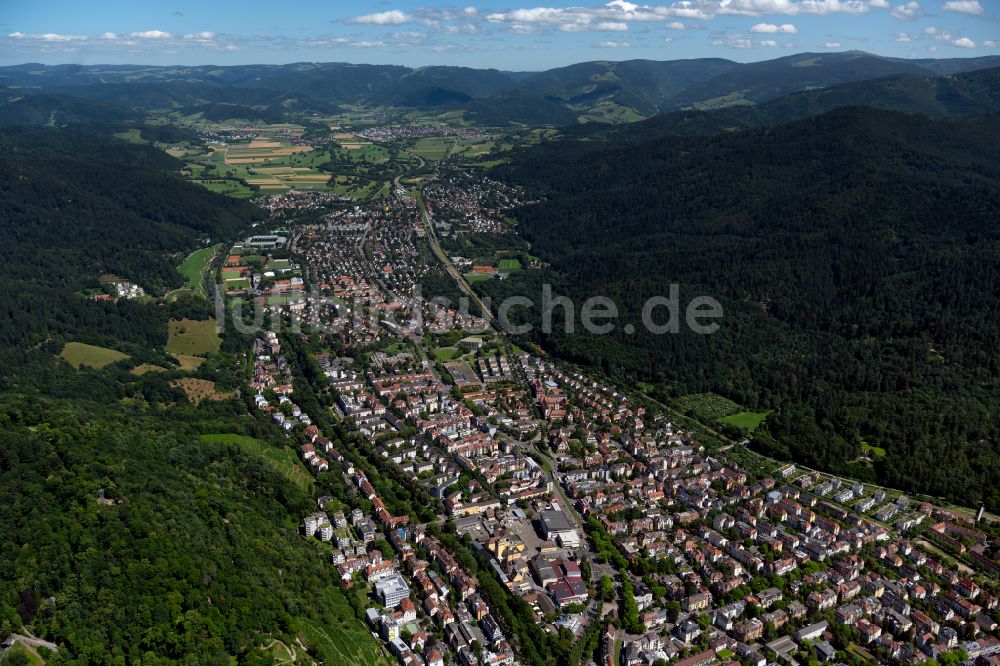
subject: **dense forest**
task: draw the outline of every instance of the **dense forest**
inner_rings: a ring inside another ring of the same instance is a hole
[[[0,580],[0,624],[4,634],[29,622],[35,633],[58,643],[60,651],[49,659],[50,664],[144,663],[222,663],[269,664],[272,657],[254,648],[270,636],[290,642],[319,625],[356,643],[370,640],[341,591],[337,573],[320,551],[297,536],[297,517],[314,509],[312,497],[236,444],[206,442],[198,437],[203,432],[237,432],[277,440],[281,436],[244,415],[246,406],[238,402],[152,413],[77,401],[27,400],[7,398],[0,406],[0,500],[5,508],[0,517]],[[98,501],[101,487],[108,502]]]
[[[543,347],[621,378],[655,383],[660,397],[712,390],[749,407],[774,410],[756,444],[767,453],[917,491],[1000,509],[1000,456],[996,415],[1000,410],[1000,312],[995,296],[1000,290],[1000,126],[997,119],[940,120],[871,109],[849,108],[783,126],[704,137],[672,137],[604,151],[566,141],[523,151],[498,174],[534,189],[546,201],[519,211],[519,230],[553,268],[481,284],[496,300],[520,292],[540,301],[542,281],[581,303],[589,296],[606,295],[616,302],[622,316],[613,335],[534,334]],[[668,294],[671,283],[679,284],[682,306],[696,296],[709,295],[723,303],[725,316],[715,335],[644,333],[639,315],[647,298]],[[862,458],[866,445],[885,448],[887,455],[870,463]],[[635,336],[621,332],[625,322],[637,326]],[[538,309],[524,315],[538,321]]]
[[[110,273],[135,282],[154,292],[183,283],[167,254],[194,248],[199,238],[229,236],[255,218],[255,210],[244,202],[221,197],[165,171],[175,171],[180,163],[153,146],[131,144],[98,134],[18,127],[0,132],[0,146],[5,149],[0,164],[0,213],[8,254],[0,273],[4,278],[71,289],[95,286],[98,275]]]
[[[9,383],[14,370],[39,355],[48,358],[62,339],[114,340],[146,347],[163,346],[167,313],[156,304],[122,301],[116,303],[91,301],[81,292],[99,287],[99,277],[109,275],[135,282],[156,295],[184,283],[174,264],[207,238],[230,237],[261,216],[259,210],[246,203],[215,194],[173,175],[179,162],[153,146],[134,144],[112,138],[107,127],[79,126],[59,130],[45,127],[12,126],[0,128],[0,227],[4,235],[7,254],[0,271],[5,287],[0,293],[0,358],[5,366],[4,383]],[[25,377],[32,384],[47,367],[39,366]]]

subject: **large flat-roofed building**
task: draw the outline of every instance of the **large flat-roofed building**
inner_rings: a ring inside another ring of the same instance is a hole
[[[256,235],[248,238],[244,241],[244,245],[260,249],[276,249],[284,246],[286,241],[285,236],[271,235]]]
[[[388,608],[394,608],[398,606],[402,600],[409,597],[410,591],[401,575],[394,575],[379,581],[375,585],[375,591],[384,606]]]
[[[555,541],[563,547],[570,548],[575,548],[579,546],[580,542],[579,534],[567,515],[563,511],[555,510],[541,511],[539,518],[543,536],[547,540]]]

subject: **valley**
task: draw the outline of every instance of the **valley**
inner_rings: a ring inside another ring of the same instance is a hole
[[[67,80],[54,68],[0,68],[5,86],[1,202],[12,244],[2,293],[0,498],[8,509],[1,520],[0,629],[16,659],[55,664],[158,663],[628,666],[792,663],[982,663],[1000,653],[1000,551],[996,293],[1000,165],[992,61],[902,61],[845,51],[743,65],[728,60],[596,62],[518,77],[494,70],[302,64],[257,70],[247,86],[246,69],[81,67]],[[677,294],[676,332],[655,333],[644,307]],[[690,311],[703,296],[718,305],[717,330],[705,334],[691,324]],[[599,334],[585,328],[591,315],[611,326]]]

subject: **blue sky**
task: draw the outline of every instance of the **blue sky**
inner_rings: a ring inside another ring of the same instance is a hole
[[[623,0],[590,4],[552,0],[483,0],[489,4],[452,4],[430,0],[260,2],[256,0],[148,3],[116,0],[98,2],[14,0],[0,12],[0,64],[43,63],[229,64],[339,61],[401,64],[413,67],[440,64],[519,70],[538,70],[587,60],[662,59],[721,57],[741,61],[763,60],[802,51],[860,50],[901,57],[970,57],[1000,53],[1000,0],[677,0],[645,4]]]

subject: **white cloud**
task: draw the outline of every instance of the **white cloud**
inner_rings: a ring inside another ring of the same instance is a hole
[[[957,47],[969,49],[976,48],[976,42],[966,37],[962,37],[952,41],[952,44]]]
[[[475,34],[481,31],[476,25],[469,23],[464,24],[454,25],[447,25],[440,28],[441,32],[447,35],[464,34]]]
[[[998,43],[994,40],[987,40],[983,42],[983,46],[989,48],[996,48]]]
[[[824,43],[824,48],[830,49],[834,49],[841,48],[841,43],[839,42],[833,41],[835,42],[828,42]]]
[[[946,28],[939,28],[932,26],[925,28],[924,32],[935,40],[944,42],[952,39],[952,33]]]
[[[763,40],[759,42],[761,46],[774,48],[779,46],[778,42],[771,40]]]
[[[298,40],[294,42],[294,46],[305,48],[369,48],[382,47],[386,46],[386,42],[379,40],[372,41],[360,40],[355,40],[344,37],[330,37],[328,38],[319,38]]]
[[[754,33],[773,34],[797,34],[798,30],[793,24],[785,24],[779,25],[767,23],[760,23],[750,27],[750,32]]]
[[[718,39],[711,42],[712,46],[724,46],[735,49],[749,49],[753,47],[753,43],[751,39],[739,36],[735,36],[733,37],[729,37],[724,40]]]
[[[172,37],[171,33],[159,30],[149,30],[145,31],[128,33],[130,37],[136,39],[166,40]]]
[[[615,31],[624,32],[629,30],[629,25],[625,22],[613,22],[608,21],[599,23],[594,27],[598,30],[605,31]]]
[[[598,44],[597,45],[598,48],[605,48],[609,49],[620,48],[627,48],[630,44],[627,42],[605,41]]]
[[[412,21],[412,17],[402,11],[397,9],[391,10],[364,15],[351,18],[346,21],[348,23],[368,25],[399,25]]]
[[[904,43],[913,41],[914,37],[904,31],[895,37],[894,41],[897,42]]]
[[[901,20],[911,20],[922,14],[920,4],[914,0],[910,0],[912,1],[893,7],[891,11],[892,16]]]
[[[978,0],[951,0],[943,4],[943,10],[963,13],[975,15],[980,15],[984,13],[984,9]]]
[[[837,13],[862,14],[869,12],[873,8],[884,8],[884,0],[801,0],[797,3],[793,0],[716,0],[707,4],[715,5],[718,9],[710,13],[748,15],[775,14],[791,15],[804,14],[813,14],[824,15]]]
[[[21,41],[42,42],[63,43],[79,41],[83,41],[88,38],[84,36],[54,33],[32,34],[27,34],[19,32],[8,33],[8,38]]]
[[[862,15],[874,10],[890,9],[889,0],[674,0],[665,4],[640,4],[626,0],[612,0],[601,5],[557,7],[549,6],[522,7],[488,13],[482,18],[490,23],[506,25],[508,29],[520,32],[529,32],[528,26],[537,26],[537,31],[556,29],[569,32],[593,31],[596,24],[608,22],[661,22],[666,28],[679,30],[687,27],[677,19],[704,21],[720,16],[751,16],[774,15],[792,16],[809,14],[826,15],[839,13]],[[776,26],[775,30],[766,34],[795,34],[796,30],[787,28],[792,24],[765,23],[760,26]],[[914,1],[899,7],[896,12],[914,12],[920,6]]]

